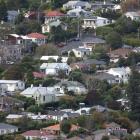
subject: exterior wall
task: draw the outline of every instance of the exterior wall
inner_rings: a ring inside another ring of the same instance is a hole
[[[90,55],[90,53],[87,49],[87,51],[80,51],[73,49],[72,51],[74,52],[75,56],[80,58],[87,55]]]
[[[45,45],[47,41],[45,40],[47,39],[42,39],[30,38],[32,39],[32,43],[33,42],[40,46],[41,45]]]
[[[7,134],[11,133],[18,132],[18,129],[0,129],[0,135]]]
[[[38,92],[34,94],[33,97],[38,104],[42,104],[47,103],[54,102],[58,101],[58,99],[55,94],[45,94],[43,95]]]
[[[42,26],[42,33],[50,32],[50,28],[51,29],[49,25],[45,24],[43,25]]]
[[[24,90],[25,88],[25,83],[23,82],[19,82],[17,83],[11,83],[5,84],[7,83],[0,84],[0,85],[3,89],[5,91],[11,91],[11,92],[19,90]]]

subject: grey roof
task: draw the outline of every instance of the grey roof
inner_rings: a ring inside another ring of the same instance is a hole
[[[16,127],[16,126],[4,123],[0,123],[0,129],[18,129],[18,127]]]
[[[114,122],[107,124],[107,127],[120,127],[120,125]]]
[[[89,43],[100,44],[104,44],[105,42],[105,40],[95,37],[87,37],[89,36],[82,38],[82,42]]]
[[[101,60],[91,59],[86,59],[88,60],[84,60],[76,63],[80,64],[84,64],[83,63],[90,65],[94,65],[92,64],[99,65],[106,65],[106,62]]]
[[[20,94],[24,96],[31,95],[33,95],[35,93],[40,93],[41,95],[52,94],[56,94],[57,93],[53,87],[28,87],[28,88],[21,92]]]
[[[82,6],[83,7],[84,5],[85,7],[88,2],[80,1],[76,1],[78,2],[74,5],[77,6]]]
[[[81,115],[79,113],[69,112],[61,111],[57,110],[55,111],[48,111],[48,115],[50,115],[54,116],[52,115],[57,116],[64,116],[62,115],[67,116],[71,118],[79,117]]]
[[[58,83],[54,86],[61,86],[65,85],[71,87],[69,86],[74,87],[84,87],[84,85],[77,81],[62,81]]]
[[[140,133],[140,128],[138,128],[134,131],[132,132],[136,133]]]
[[[94,76],[95,79],[104,80],[115,80],[115,76],[111,75],[113,74],[104,73],[100,73]]]
[[[75,48],[75,50],[83,52],[90,52],[90,50],[85,48]]]

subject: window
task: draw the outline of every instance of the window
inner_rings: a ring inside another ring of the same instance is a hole
[[[43,101],[45,101],[45,96],[43,96]]]

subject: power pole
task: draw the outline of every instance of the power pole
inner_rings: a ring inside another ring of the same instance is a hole
[[[140,28],[138,28],[138,39],[140,39]]]

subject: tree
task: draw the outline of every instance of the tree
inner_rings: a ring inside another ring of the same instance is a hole
[[[109,140],[109,136],[103,136],[101,140]]]
[[[6,4],[4,0],[0,0],[0,21],[3,21],[1,20],[6,21],[7,19],[7,9]]]
[[[140,8],[139,4],[139,0],[126,0],[128,1],[123,1],[122,0],[121,5],[123,12],[130,11],[128,10],[132,11]]]
[[[7,70],[4,74],[4,78],[8,80],[22,80],[23,76],[23,74],[21,69],[19,65],[16,65],[12,66],[8,69]]]
[[[120,34],[116,32],[112,31],[114,32],[112,32],[105,37],[106,41],[112,49],[116,49],[122,47],[123,42],[122,44],[122,38]]]
[[[33,21],[32,19],[32,21],[28,20],[28,21],[21,22],[21,23],[16,25],[15,27],[15,31],[17,34],[21,34],[24,35],[28,34],[32,32],[41,32],[41,26],[37,21]]]
[[[68,120],[64,120],[64,122],[63,120],[60,126],[61,130],[61,131],[65,133],[66,134],[68,134],[69,133],[71,128],[71,124]]]
[[[130,117],[134,120],[140,121],[140,101],[139,103],[140,95],[140,73],[136,72],[138,71],[132,70],[132,74],[131,74],[129,82],[127,91],[131,106],[131,108]]]

